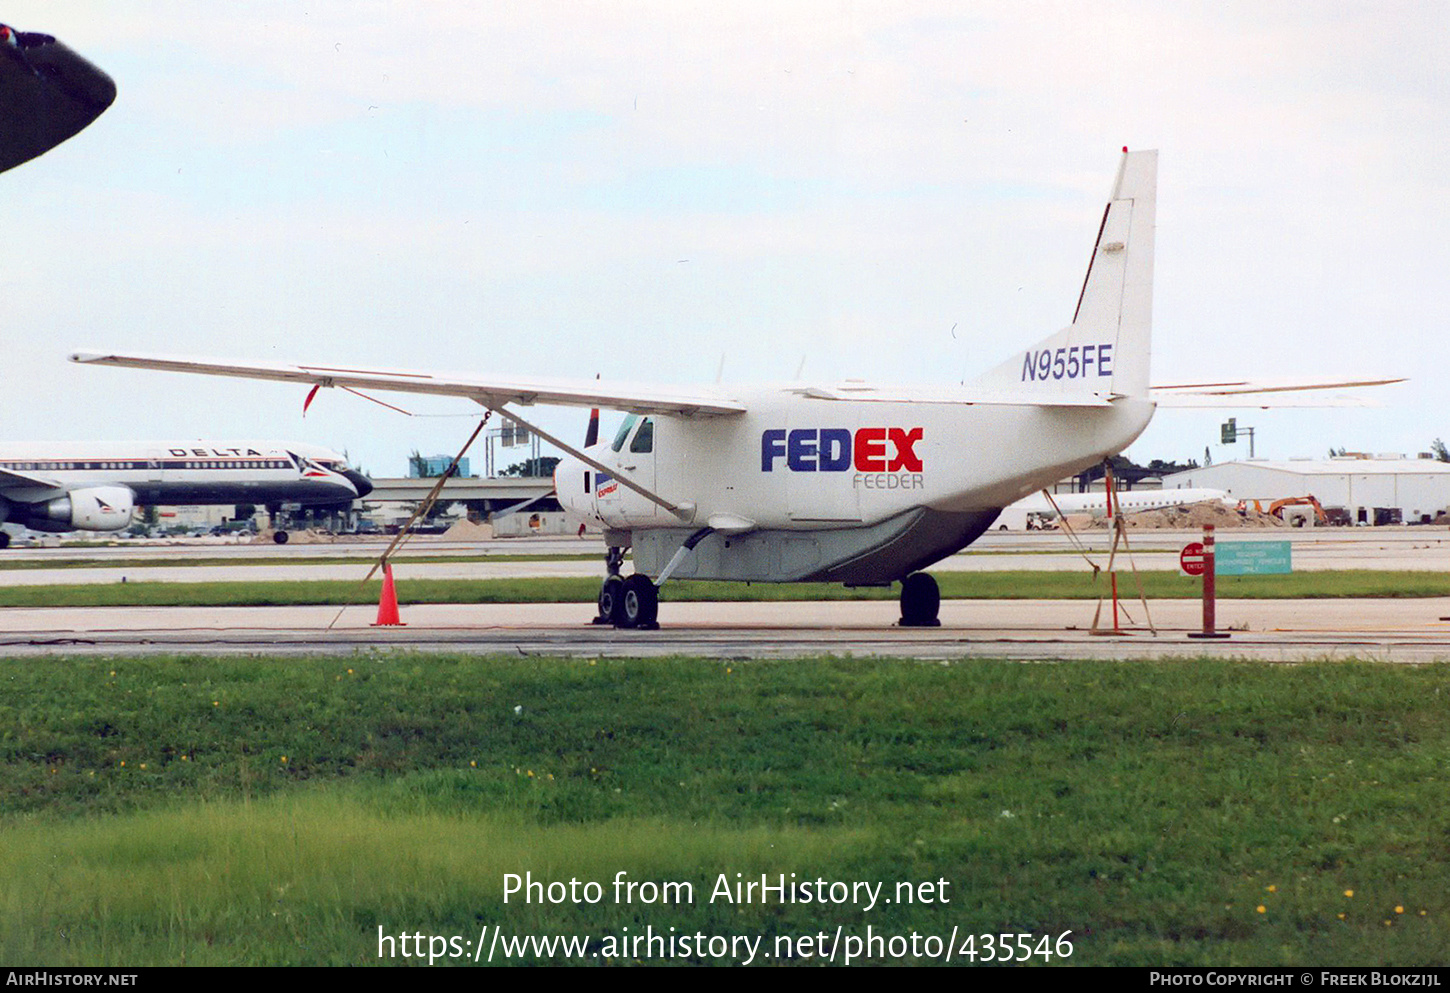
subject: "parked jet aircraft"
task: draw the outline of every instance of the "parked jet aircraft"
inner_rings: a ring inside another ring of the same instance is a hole
[[[1094,517],[1107,516],[1107,503],[1105,491],[1053,494],[1051,502],[1040,492],[1017,501],[1003,510],[996,523],[999,530],[1026,530],[1029,516],[1045,520],[1055,518],[1060,515],[1084,514]],[[1184,488],[1180,489],[1146,489],[1117,491],[1114,495],[1116,504],[1126,513],[1180,506],[1209,501],[1217,501],[1233,507],[1238,502],[1225,491],[1205,488]]]
[[[971,383],[943,387],[891,386],[851,380],[840,383],[746,388],[610,384],[589,380],[505,380],[494,377],[81,352],[70,356],[76,362],[465,397],[522,424],[571,455],[556,470],[557,497],[574,515],[603,528],[608,553],[598,619],[627,627],[655,625],[658,586],[673,577],[761,582],[831,581],[852,585],[901,585],[902,624],[936,625],[939,597],[936,581],[921,570],[968,545],[990,527],[1004,506],[1124,449],[1146,428],[1155,410],[1149,375],[1157,152],[1125,150],[1071,324]],[[577,448],[525,421],[509,403],[606,407],[629,413],[612,440]],[[1191,405],[1195,393],[1257,407],[1248,383],[1178,384],[1171,391],[1176,405]],[[633,548],[634,575],[620,576],[624,552]],[[1284,390],[1353,383],[1278,386]]]
[[[371,492],[372,483],[365,475],[349,468],[343,455],[314,445],[264,441],[225,442],[191,441],[144,443],[41,443],[0,445],[0,520],[43,531],[118,531],[130,525],[135,506],[253,503],[275,506],[284,503],[315,505],[350,501]],[[0,531],[0,548],[8,544],[9,536]]]

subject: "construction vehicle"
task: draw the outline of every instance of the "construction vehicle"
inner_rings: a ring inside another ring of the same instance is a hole
[[[1241,514],[1249,510],[1274,516],[1284,520],[1292,526],[1301,527],[1311,523],[1326,525],[1331,523],[1329,515],[1313,495],[1299,497],[1285,498],[1266,503],[1257,499],[1239,501],[1238,508]],[[1306,507],[1312,508],[1312,520],[1307,512],[1285,514],[1285,508]]]

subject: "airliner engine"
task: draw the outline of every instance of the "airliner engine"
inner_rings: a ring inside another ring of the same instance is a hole
[[[0,501],[9,505],[0,509],[0,519],[23,525],[33,530],[60,532],[73,530],[116,531],[131,525],[134,508],[134,495],[129,488],[122,486],[95,486],[74,489],[59,497],[35,503],[21,503],[14,501]]]

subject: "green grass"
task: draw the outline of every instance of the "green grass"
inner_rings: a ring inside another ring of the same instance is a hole
[[[115,569],[195,567],[269,566],[360,565],[364,574],[372,560],[366,555],[296,556],[277,554],[263,557],[241,556],[194,556],[182,558],[129,558],[101,559],[80,557],[66,558],[0,559],[0,572],[9,571],[94,568]],[[392,560],[397,565],[420,563],[496,563],[558,561],[601,561],[599,554],[469,554],[411,553],[405,550],[396,552]]]
[[[142,813],[110,823],[24,824],[9,830],[8,844],[38,854],[8,872],[0,912],[9,936],[3,947],[9,962],[54,961],[56,928],[68,934],[66,952],[85,962],[192,964],[378,964],[378,928],[388,935],[410,932],[478,935],[478,921],[502,918],[522,933],[551,929],[585,934],[599,925],[596,907],[528,907],[515,895],[507,914],[497,913],[505,874],[542,873],[545,882],[572,877],[609,882],[623,869],[632,880],[694,880],[697,895],[707,891],[697,867],[722,859],[745,871],[826,862],[856,847],[861,832],[749,826],[739,828],[620,818],[597,824],[556,824],[543,831],[535,822],[483,812],[467,816],[414,812],[398,817],[325,789],[245,803],[224,802]],[[679,919],[718,930],[736,926],[729,911],[701,915],[688,908]]]
[[[1450,670],[1350,663],[1279,666],[1197,660],[1069,665],[866,661],[566,660],[365,654],[349,660],[159,658],[0,660],[0,960],[44,964],[377,963],[377,930],[474,937],[481,927],[594,935],[667,931],[776,936],[832,931],[908,934],[1072,933],[1072,964],[1430,964],[1450,956],[1450,810],[1444,803]],[[886,883],[946,880],[949,902],[859,908],[708,902],[712,881],[738,872]],[[697,898],[690,904],[504,904],[504,873],[608,883],[622,870],[632,879],[693,882]]]
[[[302,581],[171,583],[146,582],[0,587],[0,606],[237,606],[376,603],[380,579],[366,584],[356,581]],[[1351,570],[1297,573],[1283,576],[1220,577],[1217,594],[1223,598],[1450,597],[1450,576],[1434,572]],[[590,603],[598,596],[598,578],[566,578],[455,580],[409,579],[402,565],[395,572],[400,603]],[[1094,599],[1104,594],[1106,579],[1086,572],[999,571],[936,573],[944,599]],[[899,589],[846,587],[830,584],[756,584],[682,581],[668,583],[661,594],[664,601],[774,601],[896,599]],[[1149,598],[1198,598],[1201,590],[1197,580],[1162,570],[1138,573]],[[1137,588],[1131,572],[1119,575],[1119,588],[1124,596],[1136,596]]]

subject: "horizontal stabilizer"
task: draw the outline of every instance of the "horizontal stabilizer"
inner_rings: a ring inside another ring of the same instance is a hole
[[[1108,407],[1111,399],[1103,393],[1083,392],[1073,394],[1035,393],[1028,390],[1008,388],[992,389],[970,382],[960,386],[878,386],[860,382],[850,382],[832,387],[805,386],[794,389],[798,394],[812,399],[865,402],[914,403],[1064,407]]]
[[[1370,397],[1350,394],[1331,394],[1324,391],[1388,385],[1407,381],[1403,378],[1382,378],[1378,379],[1343,379],[1328,381],[1290,380],[1258,381],[1238,380],[1175,384],[1151,387],[1150,397],[1159,407],[1172,408],[1377,407],[1382,403]]]

